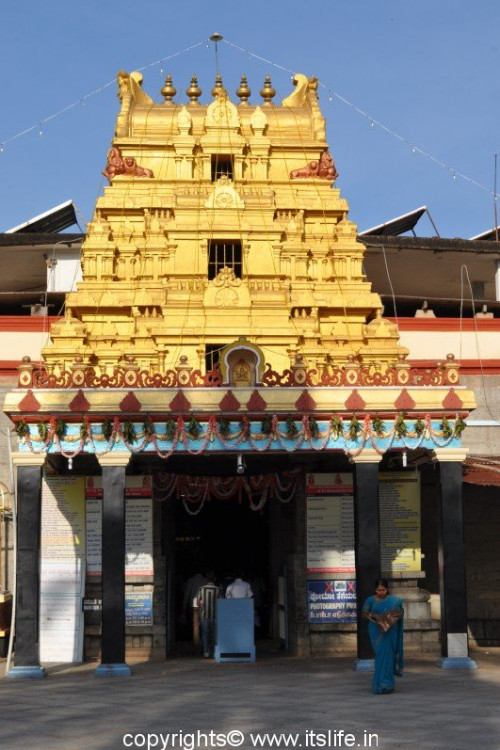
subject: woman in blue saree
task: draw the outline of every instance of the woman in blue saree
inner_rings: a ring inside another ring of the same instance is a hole
[[[390,693],[394,691],[395,686],[394,675],[402,676],[403,670],[403,602],[401,598],[389,594],[387,579],[381,578],[375,582],[375,594],[367,598],[363,606],[363,615],[368,621],[369,636],[375,657],[375,670],[372,683],[372,692],[376,694]]]

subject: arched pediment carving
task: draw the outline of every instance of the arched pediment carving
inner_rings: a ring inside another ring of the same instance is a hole
[[[240,337],[237,341],[225,347],[221,352],[219,361],[219,365],[224,384],[228,384],[232,387],[252,387],[261,383],[265,364],[263,352],[257,345],[253,344],[244,337]]]
[[[241,124],[237,108],[229,99],[226,91],[222,89],[213,102],[208,106],[205,121],[205,126],[207,129],[214,128],[230,128],[239,129]]]

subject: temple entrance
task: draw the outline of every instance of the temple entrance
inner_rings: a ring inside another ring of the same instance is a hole
[[[241,576],[250,583],[254,594],[255,616],[255,635],[257,646],[273,636],[272,612],[275,566],[271,557],[273,526],[272,521],[274,500],[266,502],[261,509],[252,509],[259,505],[259,495],[254,494],[252,506],[246,497],[237,493],[223,500],[212,497],[206,500],[201,508],[188,503],[185,497],[176,499],[172,513],[175,531],[170,543],[173,552],[170,569],[171,591],[170,604],[172,613],[170,638],[167,638],[167,653],[172,652],[191,654],[197,653],[196,626],[193,633],[193,620],[197,618],[192,606],[193,578],[211,570],[215,572],[217,581],[223,591],[235,577]]]

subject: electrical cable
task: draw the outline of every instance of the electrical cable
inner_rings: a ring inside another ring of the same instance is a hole
[[[388,280],[390,286],[393,303],[394,315],[398,329],[399,331],[399,323],[398,319],[396,299],[392,282],[387,261],[385,246],[382,244],[382,248],[384,261]]]
[[[410,148],[412,152],[423,156],[449,172],[454,179],[460,178],[492,195],[499,195],[490,188],[475,180],[447,164],[437,157],[424,150],[366,112],[361,108],[331,88],[319,79],[317,84],[327,91],[330,96],[336,98],[364,117],[369,121],[372,128],[376,126]],[[263,57],[224,38],[223,41],[227,44],[252,58],[260,61],[293,75],[297,72]]]
[[[372,128],[377,127],[411,149],[412,153],[421,155],[436,165],[446,170],[455,179],[459,178],[480,189],[484,190],[497,199],[499,193],[446,163],[441,159],[433,155],[398,133],[331,88],[328,84],[318,79],[318,83],[329,95],[329,101],[332,101],[334,97],[368,120]],[[86,94],[60,110],[48,116],[29,127],[11,136],[0,141],[0,155],[4,152],[6,145],[19,138],[39,128],[40,132],[44,125],[71,109],[85,104],[86,100],[106,89],[114,83],[114,79]],[[236,44],[224,38],[221,41],[251,58],[272,66],[277,69],[294,75],[296,71],[281,65]],[[161,59],[150,63],[137,69],[140,72],[165,62],[205,44],[207,40],[203,40],[186,48]]]
[[[485,406],[488,413],[493,420],[497,422],[497,418],[492,412],[488,400],[483,362],[480,349],[479,340],[479,335],[475,307],[473,290],[467,266],[464,263],[461,267],[461,291],[460,314],[460,350],[459,361],[462,362],[462,351],[463,331],[462,320],[463,322],[464,280],[465,275],[469,286],[472,305],[472,312],[474,323],[475,343],[480,367],[481,381],[481,385],[483,393]]]
[[[0,153],[3,153],[5,145],[39,128],[40,129],[46,124],[71,109],[85,104],[88,99],[100,93],[114,84],[116,79],[114,79],[91,91],[54,113],[38,121],[33,125],[7,138],[3,139],[0,143]],[[182,50],[178,51],[158,60],[136,69],[139,72],[163,63],[205,44],[205,39]]]

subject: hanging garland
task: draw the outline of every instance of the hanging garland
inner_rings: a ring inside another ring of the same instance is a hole
[[[466,426],[463,416],[456,414],[454,421],[445,416],[441,418],[438,429],[433,428],[430,414],[409,421],[407,415],[400,413],[395,418],[391,428],[378,416],[365,415],[362,424],[354,413],[347,423],[340,415],[332,416],[323,431],[314,416],[304,415],[300,421],[291,416],[287,417],[282,430],[278,415],[264,415],[259,433],[252,432],[247,414],[243,416],[236,430],[232,432],[234,423],[223,417],[211,415],[205,427],[193,415],[186,424],[182,416],[166,420],[164,431],[159,431],[151,416],[146,416],[141,428],[129,419],[121,421],[118,417],[104,419],[101,424],[93,425],[87,417],[82,422],[77,435],[69,434],[69,424],[60,418],[37,422],[35,435],[31,433],[29,424],[23,419],[15,424],[14,429],[20,441],[25,442],[33,453],[43,453],[53,446],[64,456],[73,458],[88,447],[99,455],[112,451],[115,444],[122,442],[130,452],[142,452],[151,444],[159,458],[168,459],[180,444],[189,455],[199,455],[205,452],[209,444],[218,440],[225,449],[232,450],[245,443],[258,453],[268,451],[273,442],[278,442],[281,449],[290,452],[296,451],[305,443],[315,451],[325,450],[331,439],[344,442],[343,450],[357,456],[368,444],[381,455],[399,442],[398,448],[419,449],[427,439],[440,448],[446,447],[455,439],[460,438]],[[160,447],[159,443],[171,443],[165,450]],[[377,440],[387,441],[382,449]]]
[[[268,499],[276,499],[281,503],[286,504],[290,502],[297,489],[297,482],[302,475],[299,469],[281,474],[272,474],[251,476],[211,477],[194,477],[183,475],[154,474],[154,498],[164,501],[173,498],[181,501],[188,514],[192,516],[197,515],[201,512],[207,500],[215,499],[223,501],[227,501],[236,496],[240,504],[245,495],[251,510],[262,513]],[[253,501],[256,495],[260,495],[258,502]]]

